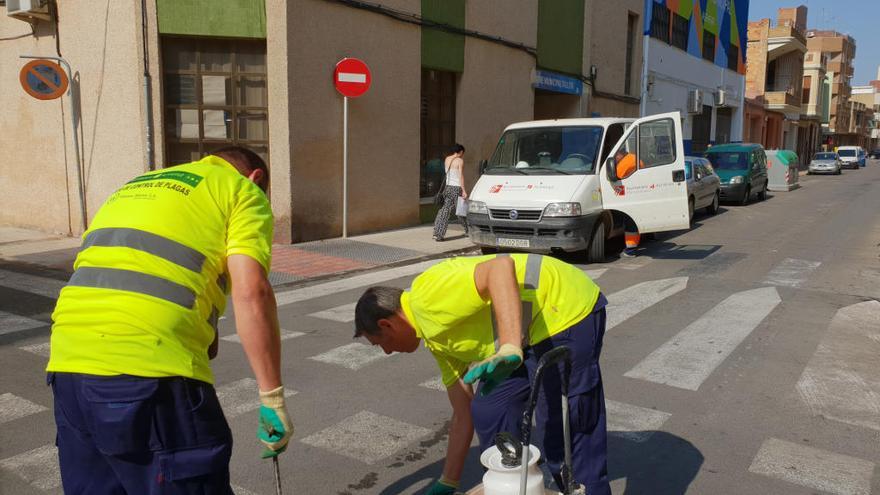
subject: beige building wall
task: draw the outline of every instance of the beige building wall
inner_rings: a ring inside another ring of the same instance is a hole
[[[58,26],[60,53],[72,67],[81,113],[78,127],[88,217],[92,217],[109,194],[130,178],[148,169],[146,164],[142,72],[143,63],[139,2],[69,0],[58,3],[60,22]],[[0,80],[7,81],[0,95],[0,133],[4,158],[0,163],[0,223],[34,228],[63,234],[80,234],[82,230],[77,181],[76,162],[71,130],[71,98],[65,96],[57,100],[39,101],[25,94],[18,85],[19,71],[24,64],[19,55],[40,55],[57,56],[54,23],[40,21],[33,36],[27,23],[2,15],[0,19],[0,37],[7,38],[26,35],[20,38],[4,42],[0,55]]]
[[[478,175],[479,160],[490,158],[504,128],[511,123],[533,119],[534,91],[531,85],[531,76],[535,66],[535,58],[524,51],[469,37],[465,41],[465,55],[464,72],[460,75],[456,98],[456,140],[465,147],[465,173],[466,189],[470,191]],[[537,45],[537,0],[485,0],[466,3],[466,27],[471,30],[488,33],[532,47]],[[511,12],[517,15],[498,16],[498,12]]]
[[[585,90],[591,93],[588,97],[588,111],[585,116],[589,116],[593,112],[597,112],[606,117],[637,117],[639,113],[639,102],[617,97],[625,96],[635,99],[640,98],[643,50],[642,35],[644,19],[644,2],[640,0],[619,0],[612,2],[601,0],[586,0],[585,11],[585,33],[584,37],[585,53],[584,69],[585,75],[589,75],[591,65],[597,66],[597,74],[594,91],[589,85],[585,85]],[[630,13],[637,16],[634,28],[633,51],[629,94],[625,91],[627,30]],[[608,93],[609,97],[601,96]]]
[[[336,62],[345,57],[356,57],[365,61],[372,71],[372,84],[368,93],[349,102],[349,235],[419,223],[419,181],[421,58],[419,26],[322,0],[301,0],[290,4],[287,12],[290,148],[292,241],[339,237],[342,232],[342,166],[343,100],[332,85],[332,75]],[[398,0],[384,3],[388,7],[418,13],[421,6],[419,0]],[[284,165],[273,162],[274,169]]]

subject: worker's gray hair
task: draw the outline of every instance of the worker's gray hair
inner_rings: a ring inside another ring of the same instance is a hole
[[[376,286],[366,290],[357,302],[355,310],[355,338],[363,336],[364,334],[377,335],[382,332],[377,322],[381,319],[388,318],[400,310],[400,298],[403,291],[399,288]]]

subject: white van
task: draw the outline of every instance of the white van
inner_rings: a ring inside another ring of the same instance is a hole
[[[837,148],[837,153],[842,164],[844,167],[857,169],[866,165],[866,152],[861,146],[841,146]]]
[[[604,261],[606,239],[622,233],[625,218],[632,218],[641,233],[686,229],[690,226],[684,165],[685,159],[679,112],[673,112],[636,119],[614,118],[588,118],[535,121],[512,124],[506,128],[490,160],[481,165],[482,175],[471,190],[468,217],[470,239],[486,253],[505,248],[534,252],[584,251],[589,262]],[[622,157],[626,154],[634,154],[639,168],[626,178],[617,177],[615,156]]]

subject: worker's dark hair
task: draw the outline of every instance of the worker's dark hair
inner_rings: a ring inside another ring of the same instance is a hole
[[[403,291],[397,288],[380,286],[368,288],[357,302],[355,310],[355,338],[360,337],[365,334],[378,335],[381,331],[377,320],[388,318],[400,310],[400,297]]]
[[[267,191],[269,182],[269,171],[263,159],[255,152],[245,147],[239,146],[226,146],[210,152],[210,155],[217,156],[226,160],[231,164],[243,175],[247,176],[255,170],[263,170],[263,176],[257,184],[264,192]]]
[[[465,147],[459,143],[455,143],[450,149],[450,154],[460,153],[465,151]]]

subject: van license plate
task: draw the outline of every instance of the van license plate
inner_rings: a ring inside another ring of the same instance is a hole
[[[497,245],[501,247],[527,248],[529,248],[530,244],[528,239],[515,239],[501,238],[497,238]]]

